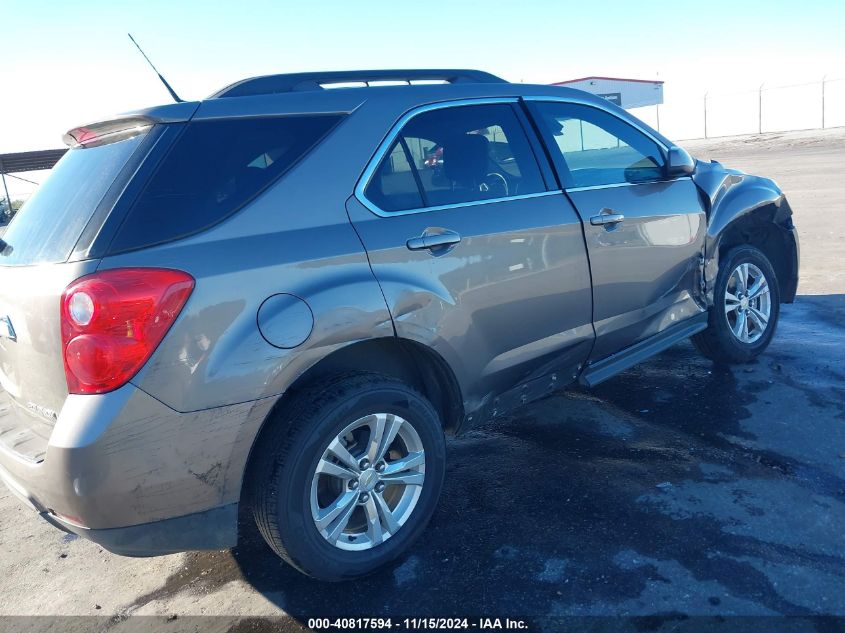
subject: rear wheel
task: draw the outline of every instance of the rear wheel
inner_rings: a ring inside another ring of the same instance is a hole
[[[432,405],[416,390],[391,378],[370,373],[341,377],[299,394],[283,409],[261,440],[260,452],[252,473],[253,511],[260,531],[270,546],[285,560],[305,574],[323,580],[336,581],[367,574],[399,556],[420,536],[437,505],[445,469],[445,445],[441,423]]]
[[[741,363],[750,361],[765,350],[774,334],[779,316],[780,300],[778,282],[772,266],[763,252],[753,246],[740,246],[728,252],[722,260],[714,291],[714,304],[710,311],[708,329],[692,337],[692,342],[699,351],[712,360],[727,363]]]

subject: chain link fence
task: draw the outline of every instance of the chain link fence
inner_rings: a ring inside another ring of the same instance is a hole
[[[679,140],[823,128],[845,126],[845,76],[789,85],[763,85],[744,91],[728,93],[706,92],[699,97],[673,99],[667,84],[665,102],[661,105],[631,109],[633,114],[669,137]]]
[[[4,182],[0,186],[0,227],[5,227],[24,203],[34,194],[40,184],[28,179],[19,177],[15,174],[3,174],[3,178]]]

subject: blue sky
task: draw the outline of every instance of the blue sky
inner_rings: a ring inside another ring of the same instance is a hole
[[[217,3],[210,1],[133,2],[0,0],[4,55],[0,71],[4,95],[0,101],[0,152],[58,146],[61,133],[71,126],[115,112],[166,101],[169,97],[125,35],[130,30],[183,98],[198,99],[226,84],[249,75],[323,69],[413,67],[476,67],[512,80],[543,83],[594,74],[665,79],[667,98],[697,98],[707,90],[718,93],[758,86],[761,82],[784,83],[845,74],[845,2],[812,0],[802,2],[760,1],[726,2],[721,0],[664,2],[600,1],[581,2],[432,0],[411,2],[267,2]]]

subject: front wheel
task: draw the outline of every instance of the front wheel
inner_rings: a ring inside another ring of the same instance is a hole
[[[336,581],[365,575],[401,555],[421,535],[437,504],[445,471],[445,442],[439,417],[428,400],[411,387],[391,378],[370,373],[336,378],[300,393],[280,413],[262,439],[255,467],[252,472],[253,512],[264,539],[282,558],[305,574],[323,580]]]
[[[773,336],[778,322],[780,300],[778,282],[773,268],[763,252],[753,246],[740,246],[729,251],[721,261],[714,291],[714,305],[710,309],[708,326],[706,330],[692,337],[692,342],[701,353],[714,361],[726,363],[743,363],[752,360],[765,350]]]

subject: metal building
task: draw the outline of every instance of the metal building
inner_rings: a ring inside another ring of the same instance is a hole
[[[663,104],[663,81],[593,76],[582,78],[558,82],[551,84],[579,89],[607,99],[623,108],[628,109]]]

